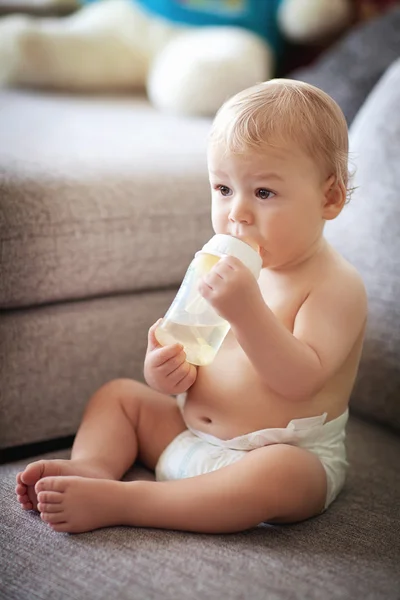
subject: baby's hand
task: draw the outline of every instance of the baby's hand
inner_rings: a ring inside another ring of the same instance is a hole
[[[162,319],[159,319],[155,324],[150,327],[148,335],[148,344],[144,367],[144,374],[147,384],[156,390],[167,394],[178,394],[187,391],[195,381],[197,376],[197,371],[196,367],[186,361],[186,355],[181,344],[178,343],[162,347],[158,342],[155,336],[155,331]]]
[[[234,257],[230,256],[225,256],[217,263],[201,281],[199,287],[199,292],[213,307],[218,313],[222,317],[232,324],[236,323],[245,315],[259,305],[262,298],[260,290],[257,281],[251,272],[241,261]]]

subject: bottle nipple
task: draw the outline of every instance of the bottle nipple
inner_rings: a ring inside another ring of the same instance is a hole
[[[249,245],[251,247],[258,253],[256,254],[260,254],[260,250],[261,250],[260,246],[253,240],[249,238],[243,238],[242,241]]]

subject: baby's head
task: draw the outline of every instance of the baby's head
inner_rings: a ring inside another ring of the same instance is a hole
[[[265,242],[264,255],[266,264],[276,264],[286,260],[294,260],[322,235],[323,226],[326,220],[335,218],[341,211],[348,192],[348,129],[342,111],[332,98],[316,87],[294,80],[276,79],[244,90],[227,101],[217,113],[210,133],[208,159],[211,185],[213,189],[213,225],[217,232],[234,234],[244,238],[258,237]],[[287,244],[294,237],[292,248],[278,258],[279,245]]]

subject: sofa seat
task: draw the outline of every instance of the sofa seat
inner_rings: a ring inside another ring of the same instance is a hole
[[[91,395],[107,381],[121,377],[129,377],[143,380],[143,365],[147,343],[147,330],[158,318],[162,317],[176,294],[176,290],[172,289],[128,294],[14,310],[0,311],[0,371],[1,379],[0,406],[0,447],[9,448],[15,446],[70,436],[77,431],[85,407]]]
[[[0,225],[2,280],[0,288],[0,309],[21,307],[177,285],[192,255],[212,234],[210,215],[210,194],[206,164],[206,142],[210,124],[208,119],[186,119],[160,114],[143,97],[95,97],[2,90],[0,96],[0,188],[1,194]]]
[[[243,533],[226,535],[205,535],[141,528],[113,527],[82,534],[55,533],[41,521],[37,513],[21,511],[13,493],[16,473],[33,459],[0,466],[0,499],[2,508],[0,560],[0,597],[9,599],[66,600],[109,600],[114,597],[123,600],[243,600],[247,598],[254,600],[398,600],[400,588],[400,539],[398,534],[400,477],[398,462],[400,454],[400,437],[380,427],[351,416],[348,426],[348,454],[350,465],[347,482],[343,491],[327,512],[316,518],[295,525],[277,526],[263,525]],[[136,467],[126,478],[153,478],[149,471]],[[68,457],[69,453],[64,451],[46,457]],[[8,595],[2,596],[1,585]]]

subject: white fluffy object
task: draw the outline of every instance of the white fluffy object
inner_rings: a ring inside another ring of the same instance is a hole
[[[347,0],[285,0],[281,5],[278,14],[278,21],[283,32],[287,38],[293,42],[313,42],[323,38],[342,29],[349,23],[352,12],[351,3]]]
[[[153,104],[161,110],[188,115],[212,116],[226,99],[243,89],[273,77],[274,52],[264,39],[245,29],[230,27],[208,27],[200,28],[185,26],[155,17],[133,0],[107,0],[87,4],[71,16],[57,19],[11,15],[0,19],[0,85],[42,86],[55,89],[83,91],[134,89],[146,87]],[[279,11],[279,21],[284,33],[294,41],[310,41],[319,39],[339,29],[349,20],[351,0],[282,0]]]
[[[153,63],[148,80],[148,94],[154,105],[163,110],[189,115],[213,115],[226,99],[245,88],[270,78],[273,72],[273,54],[266,42],[250,32],[236,28],[226,27],[210,27],[184,33],[171,41]]]

